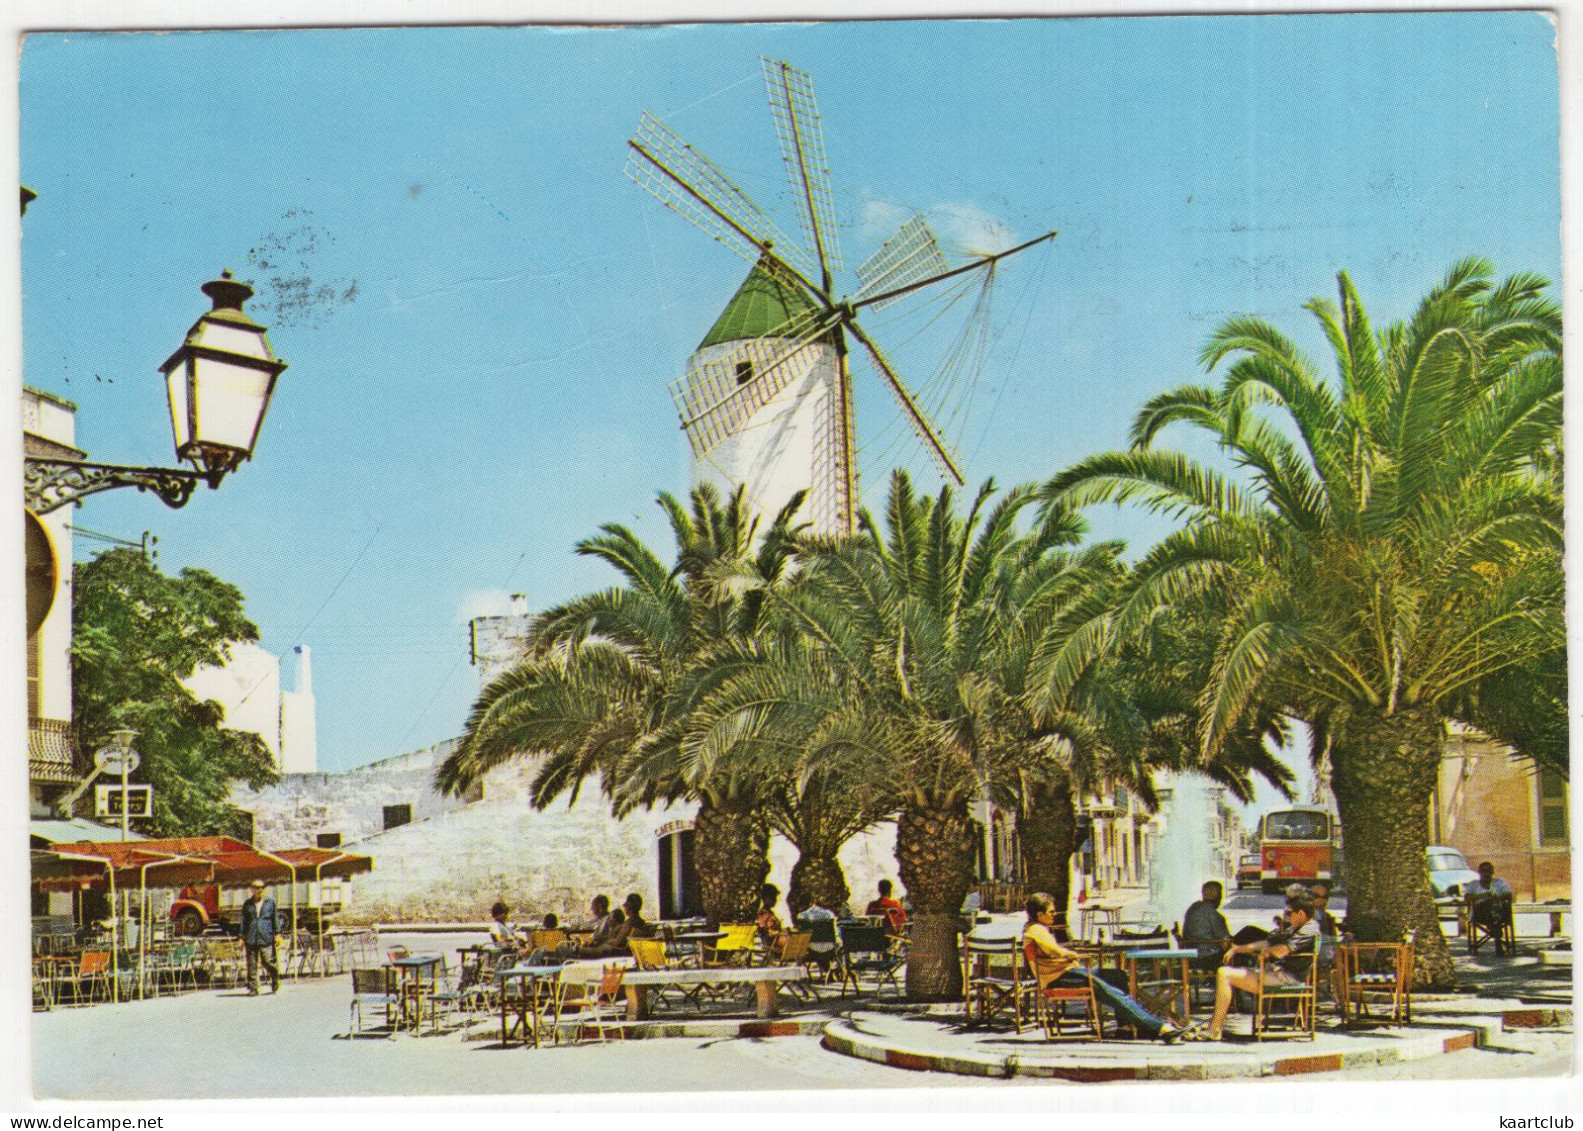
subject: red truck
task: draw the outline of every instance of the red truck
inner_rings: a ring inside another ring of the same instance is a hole
[[[242,905],[249,896],[248,889],[223,889],[218,885],[192,885],[182,888],[172,905],[168,916],[178,935],[194,936],[215,930],[232,936],[240,934]],[[319,928],[320,908],[307,906],[304,898],[295,910],[303,928],[315,930]],[[275,898],[283,929],[291,929],[293,910],[288,889],[284,899],[277,893]]]

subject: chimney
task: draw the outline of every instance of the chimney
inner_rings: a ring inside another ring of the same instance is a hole
[[[293,649],[299,658],[297,668],[296,691],[299,695],[312,696],[311,667],[311,649],[305,645],[298,645]]]

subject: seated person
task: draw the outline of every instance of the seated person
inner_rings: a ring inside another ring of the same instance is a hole
[[[1469,899],[1473,921],[1496,932],[1496,954],[1504,954],[1506,947],[1504,934],[1499,930],[1509,920],[1512,891],[1506,880],[1496,877],[1492,862],[1484,861],[1478,867],[1479,880],[1462,885],[1463,894]]]
[[[1288,895],[1284,928],[1271,932],[1264,940],[1232,946],[1226,953],[1227,960],[1242,954],[1255,955],[1262,952],[1269,959],[1264,966],[1265,985],[1294,985],[1302,981],[1307,972],[1307,964],[1315,959],[1319,934],[1311,896],[1302,891]],[[1214,1042],[1220,1040],[1235,989],[1255,994],[1260,987],[1258,970],[1224,965],[1217,972],[1215,1008],[1203,1037]]]
[[[491,908],[491,921],[489,927],[490,944],[499,947],[516,947],[519,941],[519,929],[509,922],[509,906],[502,901],[496,901]]]
[[[576,950],[576,957],[585,959],[608,957],[627,953],[626,942],[628,935],[626,928],[624,912],[619,908],[611,911],[603,918],[601,928],[588,943]]]
[[[826,972],[836,956],[838,945],[836,928],[837,914],[824,907],[815,899],[808,900],[805,905],[797,906],[792,903],[793,896],[788,895],[788,907],[792,912],[794,925],[801,930],[807,930],[813,936],[808,949],[809,957]]]
[[[759,906],[755,919],[755,923],[760,940],[766,948],[774,946],[787,933],[775,910],[775,906],[779,898],[779,890],[774,884],[766,883],[761,886],[759,893]]]
[[[623,904],[623,919],[611,934],[607,948],[607,954],[623,954],[630,953],[627,943],[630,938],[646,939],[656,937],[658,929],[641,916],[643,901],[639,893],[629,893]]]
[[[892,896],[893,884],[887,879],[881,879],[877,884],[878,897],[867,905],[866,914],[872,916],[885,916],[888,933],[895,935],[904,933],[908,917],[901,903]]]
[[[551,912],[544,916],[541,929],[546,930],[559,930],[559,921],[558,917],[555,913]]]
[[[593,899],[590,906],[591,920],[589,946],[606,945],[610,934],[615,929],[609,896],[598,894]]]
[[[1183,1031],[1166,1019],[1153,1015],[1110,980],[1115,979],[1125,980],[1125,974],[1112,970],[1091,971],[1079,966],[1081,956],[1063,946],[1055,937],[1052,930],[1056,916],[1055,901],[1048,893],[1038,892],[1029,897],[1026,904],[1027,923],[1024,929],[1023,942],[1033,946],[1034,971],[1041,989],[1048,985],[1073,986],[1091,985],[1098,1000],[1105,1002],[1120,1020],[1142,1035],[1169,1043]]]
[[[1321,880],[1310,887],[1310,894],[1314,904],[1314,918],[1322,937],[1337,938],[1342,935],[1342,928],[1332,913],[1327,910],[1331,889],[1330,885]]]
[[[1181,940],[1184,947],[1196,950],[1198,957],[1191,963],[1196,969],[1213,970],[1219,967],[1223,952],[1233,945],[1228,923],[1224,914],[1219,910],[1223,896],[1223,886],[1214,880],[1202,884],[1200,899],[1189,906],[1183,916],[1181,934]]]

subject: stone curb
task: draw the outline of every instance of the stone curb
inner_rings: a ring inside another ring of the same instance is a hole
[[[1181,1080],[1300,1075],[1418,1060],[1487,1044],[1495,1022],[1490,1018],[1469,1019],[1455,1032],[1432,1030],[1388,1046],[1297,1057],[1269,1047],[1244,1047],[1236,1060],[1196,1062],[1183,1058],[1179,1049],[1174,1056],[1161,1055],[1151,1048],[1131,1064],[1085,1060],[1076,1050],[1056,1061],[1047,1053],[1035,1056],[932,1052],[903,1046],[906,1039],[869,1035],[847,1021],[833,1021],[825,1028],[822,1047],[843,1055],[913,1071],[931,1071],[992,1078],[1024,1077],[1061,1079],[1086,1083],[1150,1080]]]
[[[1571,1029],[1573,1024],[1571,1008],[1562,1009],[1527,1009],[1503,1011],[1501,1015],[1502,1028],[1506,1030],[1521,1029]]]

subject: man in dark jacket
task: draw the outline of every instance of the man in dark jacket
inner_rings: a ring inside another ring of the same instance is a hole
[[[242,905],[242,938],[246,948],[248,994],[258,995],[258,967],[261,961],[271,981],[271,993],[279,992],[279,975],[276,963],[275,939],[279,925],[276,901],[266,893],[266,886],[262,880],[254,880],[250,899]]]

